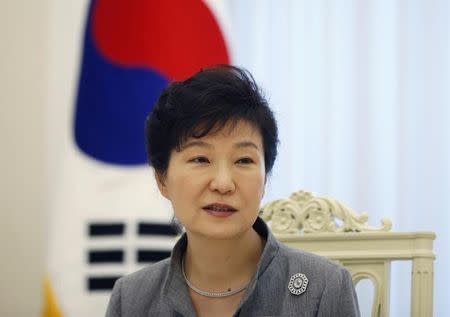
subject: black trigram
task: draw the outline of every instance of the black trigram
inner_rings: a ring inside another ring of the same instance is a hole
[[[97,221],[88,223],[87,232],[89,240],[97,242],[108,239],[114,239],[115,243],[119,242],[122,246],[111,248],[91,248],[86,251],[87,262],[90,267],[95,267],[99,273],[98,268],[106,264],[124,265],[126,261],[127,257],[133,256],[134,263],[139,264],[146,264],[156,262],[164,259],[170,256],[170,249],[163,250],[150,247],[123,248],[123,246],[126,241],[127,228],[127,224],[123,222],[101,222]],[[137,222],[135,231],[127,234],[136,234],[137,238],[151,237],[155,236],[173,238],[178,235],[177,228],[170,224],[166,224],[145,222]],[[108,275],[92,274],[88,274],[87,279],[87,287],[88,291],[110,291],[113,287],[116,280],[125,274],[123,270],[114,274]]]

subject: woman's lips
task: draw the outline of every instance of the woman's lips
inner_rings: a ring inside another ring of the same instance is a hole
[[[216,217],[226,217],[230,216],[238,210],[231,206],[226,204],[214,203],[215,204],[210,204],[202,208],[204,210],[209,214]]]

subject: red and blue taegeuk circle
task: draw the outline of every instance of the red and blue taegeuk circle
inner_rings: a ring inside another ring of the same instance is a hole
[[[146,160],[144,140],[144,121],[163,88],[171,81],[184,79],[205,66],[216,64],[229,64],[229,59],[226,44],[218,23],[208,7],[200,0],[93,0],[90,5],[85,33],[82,59],[74,121],[74,135],[75,143],[81,151],[90,157],[108,164],[129,165],[145,164]]]

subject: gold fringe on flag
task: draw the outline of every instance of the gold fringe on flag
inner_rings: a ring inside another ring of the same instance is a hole
[[[42,313],[42,317],[63,317],[63,315],[61,311],[58,306],[57,301],[52,288],[51,283],[48,277],[45,277],[44,282],[44,300]]]

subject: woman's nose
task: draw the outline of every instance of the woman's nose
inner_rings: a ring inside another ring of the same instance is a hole
[[[235,188],[235,184],[231,170],[227,167],[223,166],[219,166],[214,169],[211,179],[210,184],[210,188],[212,191],[216,191],[222,194],[226,194],[232,192],[234,192]]]

